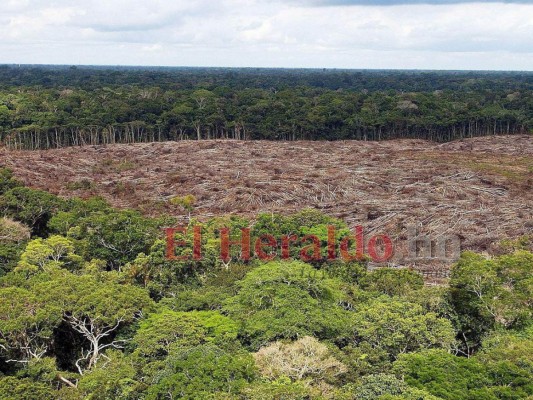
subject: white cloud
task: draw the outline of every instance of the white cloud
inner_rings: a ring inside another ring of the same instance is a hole
[[[31,13],[15,13],[9,17],[7,23],[3,24],[3,28],[0,32],[5,33],[7,38],[41,38],[42,33],[49,34],[53,34],[54,27],[61,27],[68,23],[75,16],[83,12],[73,7],[51,7],[49,8],[43,8]]]
[[[163,46],[160,44],[154,44],[152,45],[147,45],[142,47],[142,50],[146,52],[159,52],[163,50]]]
[[[153,65],[196,65],[306,67],[390,68],[497,69],[533,69],[533,4],[463,3],[441,5],[414,4],[391,6],[372,6],[340,5],[324,7],[305,2],[291,2],[251,0],[191,1],[156,0],[148,2],[137,0],[88,0],[80,4],[70,0],[57,0],[53,3],[43,0],[7,1],[0,4],[0,63],[132,64]]]

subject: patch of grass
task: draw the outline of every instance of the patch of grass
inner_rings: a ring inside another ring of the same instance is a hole
[[[126,159],[115,160],[111,158],[106,158],[101,161],[93,167],[93,173],[100,174],[112,172],[122,172],[132,170],[136,168],[136,164],[133,161]]]
[[[135,169],[136,164],[129,160],[122,160],[117,164],[115,165],[115,169],[119,172],[127,171],[130,170]]]
[[[130,182],[117,182],[114,187],[112,191],[112,194],[119,196],[124,196],[128,194],[135,193],[136,189],[135,185]]]
[[[94,182],[93,182],[88,179],[80,179],[82,180],[67,183],[66,188],[69,190],[91,190],[95,188],[95,186]]]
[[[531,251],[533,250],[533,235],[525,235],[515,239],[505,239],[500,242],[500,246],[505,253],[512,253],[516,251],[522,250]]]
[[[533,166],[533,157],[513,157],[501,155],[485,155],[481,156],[477,155],[473,157],[465,159],[464,155],[427,153],[414,155],[419,159],[428,160],[442,164],[462,166],[467,168],[475,172],[479,172],[490,175],[497,175],[505,178],[511,183],[522,185],[532,178]]]
[[[508,159],[500,158],[488,162],[475,160],[466,162],[464,165],[473,170],[502,176],[515,183],[522,183],[531,178],[531,174],[533,167],[531,158],[524,158]]]

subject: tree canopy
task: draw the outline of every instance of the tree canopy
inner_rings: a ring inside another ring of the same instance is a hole
[[[215,218],[205,223],[206,258],[201,261],[174,261],[166,259],[161,219],[147,218],[132,210],[115,210],[100,199],[62,200],[50,194],[23,187],[0,169],[0,181],[4,186],[0,204],[7,204],[0,227],[5,245],[17,249],[2,262],[0,281],[0,399],[139,400],[143,399],[306,400],[314,399],[447,400],[463,399],[512,400],[533,397],[533,365],[532,284],[533,254],[519,246],[510,246],[506,252],[494,257],[465,252],[452,268],[449,284],[437,287],[427,286],[415,271],[392,268],[367,269],[367,261],[306,263],[276,259],[220,262],[215,238],[225,224],[237,229],[251,223],[240,217]],[[292,216],[259,215],[250,233],[254,238],[273,228],[276,234],[311,232],[323,239],[327,223],[342,231],[346,225],[317,211],[304,210]],[[12,198],[14,192],[27,201],[28,207],[18,208]],[[46,218],[36,211],[46,210]]]
[[[0,138],[9,148],[36,149],[92,144],[127,143],[190,139],[342,140],[381,140],[397,138],[417,138],[441,141],[484,135],[526,133],[532,130],[532,74],[527,72],[456,72],[248,69],[156,68],[38,67],[0,66]]]

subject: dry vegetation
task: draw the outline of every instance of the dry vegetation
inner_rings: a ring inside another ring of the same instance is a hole
[[[315,385],[319,384],[323,381],[331,380],[347,371],[346,366],[334,357],[332,353],[328,347],[313,337],[305,336],[294,342],[290,343],[285,343],[280,341],[273,343],[261,348],[258,352],[254,353],[254,357],[257,366],[262,376],[272,380],[288,377],[294,380],[307,380],[308,384]]]
[[[420,231],[435,237],[452,233],[461,236],[463,249],[473,249],[477,251],[497,251],[497,244],[501,239],[514,238],[533,233],[533,136],[511,136],[507,137],[486,137],[439,144],[418,140],[400,140],[381,142],[340,141],[336,142],[190,141],[127,145],[75,147],[55,150],[27,152],[0,152],[1,164],[13,169],[16,176],[32,187],[45,189],[65,197],[101,195],[117,207],[133,207],[152,215],[163,213],[185,216],[187,211],[169,202],[176,196],[194,195],[196,202],[192,215],[201,220],[215,215],[234,214],[253,216],[260,212],[289,213],[307,207],[313,207],[345,220],[350,226],[363,225],[367,234],[386,232],[399,243],[405,240],[408,224],[417,224]],[[402,260],[405,250],[401,245],[397,247],[398,260]]]
[[[8,218],[0,218],[0,241],[9,242],[21,242],[30,238],[30,232],[29,228],[18,222]]]

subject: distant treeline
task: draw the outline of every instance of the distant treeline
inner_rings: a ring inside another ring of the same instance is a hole
[[[533,73],[388,71],[171,68],[137,68],[0,66],[0,133],[2,142],[12,149],[44,149],[76,145],[219,138],[282,140],[381,140],[397,138],[416,138],[444,141],[476,136],[530,132],[533,127]]]

